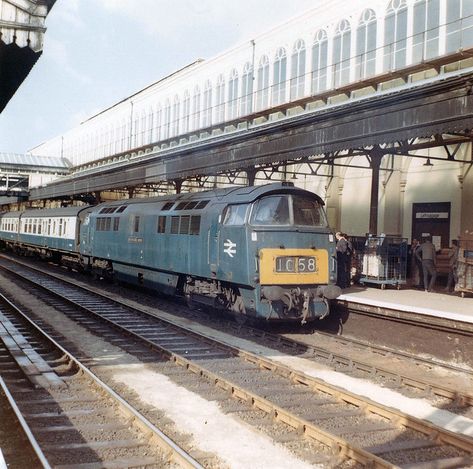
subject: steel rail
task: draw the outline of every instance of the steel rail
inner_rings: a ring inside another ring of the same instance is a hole
[[[10,406],[14,413],[22,429],[30,443],[31,447],[38,459],[44,469],[51,469],[46,457],[41,449],[39,444],[33,434],[28,424],[24,418],[11,393],[8,387],[2,377],[0,375],[0,386],[8,401]]]
[[[424,391],[428,391],[439,397],[446,398],[468,405],[473,406],[473,394],[458,391],[439,384],[434,381],[406,375],[391,370],[378,364],[374,365],[352,357],[315,345],[306,343],[279,335],[272,334],[257,328],[249,328],[255,336],[259,336],[285,346],[293,350],[300,350],[312,352],[314,358],[322,358],[330,363],[339,364],[347,367],[351,370],[358,370],[368,373],[372,376],[393,377],[399,384],[404,385]],[[315,333],[330,338],[336,341],[368,348],[381,355],[390,355],[394,357],[408,359],[415,363],[438,367],[468,375],[473,375],[472,371],[418,356],[414,356],[409,353],[374,345],[353,338],[343,338],[326,333],[318,331]]]
[[[273,404],[267,400],[242,388],[229,380],[224,379],[200,366],[194,362],[151,341],[90,309],[66,298],[61,297],[82,310],[121,330],[163,354],[176,363],[195,373],[212,381],[218,386],[228,390],[237,397],[246,401],[255,407],[270,414],[275,418],[297,429],[304,434],[320,442],[333,448],[339,448],[341,455],[346,455],[363,464],[369,463],[376,467],[394,467],[389,463],[381,458],[353,445],[344,439],[328,433],[319,427]],[[204,337],[204,340],[215,342],[219,348],[224,348],[252,363],[262,368],[275,372],[282,377],[289,378],[293,383],[306,385],[309,389],[314,390],[333,396],[342,401],[355,406],[367,414],[376,414],[394,423],[411,429],[428,436],[436,435],[436,441],[473,454],[473,440],[411,416],[404,413],[359,396],[333,385],[328,384],[321,380],[303,374],[271,360],[237,348],[215,339]],[[168,324],[172,327],[180,329],[188,335],[201,339],[202,335],[172,322],[155,316],[143,310],[126,305],[127,308],[164,324]],[[51,274],[46,274],[41,270],[41,274],[94,294],[108,301],[123,306],[121,302],[108,298],[104,295],[85,288]],[[25,279],[46,290],[49,288],[40,285],[31,280]],[[23,279],[21,273],[12,272]],[[58,293],[50,292],[57,296],[62,296]]]
[[[473,406],[473,395],[456,389],[452,389],[437,383],[432,380],[423,379],[392,371],[388,368],[367,363],[359,359],[329,350],[319,346],[302,342],[279,335],[272,334],[257,328],[239,325],[238,329],[244,327],[255,336],[259,336],[292,349],[312,352],[315,358],[321,358],[332,363],[346,366],[352,370],[357,370],[369,373],[372,377],[379,376],[386,378],[394,378],[398,384],[425,391],[442,398],[446,398],[464,405]],[[440,367],[453,371],[473,375],[471,371],[448,364],[425,358],[414,356],[408,353],[370,344],[370,348],[380,354],[390,354],[395,357],[409,359],[416,363]],[[365,342],[350,338],[341,337],[318,331],[317,334],[330,338],[336,341],[349,343],[365,347],[369,346]],[[8,257],[8,259],[35,270],[37,268]],[[74,285],[74,283],[62,277],[50,273],[47,274]],[[94,293],[106,299],[111,300],[101,293],[94,291]],[[150,313],[133,306],[133,308],[146,314]],[[126,303],[115,300],[122,305],[129,307]]]
[[[148,438],[155,442],[161,449],[169,454],[172,461],[187,469],[204,469],[202,465],[193,458],[159,429],[135,409],[111,388],[94,374],[84,365],[46,332],[42,329],[5,296],[0,293],[0,299],[4,301],[35,330],[55,347],[63,353],[70,361],[74,363],[81,372],[87,376],[107,395],[117,402],[123,412],[132,419],[134,424],[147,434]],[[27,425],[19,410],[16,406],[17,411],[20,413],[21,420]],[[48,464],[45,468],[50,468]]]

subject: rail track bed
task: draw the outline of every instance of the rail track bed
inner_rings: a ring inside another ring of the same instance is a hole
[[[0,366],[2,405],[7,406],[5,397],[16,411],[16,415],[2,421],[2,425],[11,425],[7,433],[26,433],[24,452],[16,447],[6,453],[8,467],[34,467],[78,468],[123,467],[202,467],[129,406],[105,385],[94,377],[72,356],[40,329],[31,323],[22,312],[4,297],[0,295]]]
[[[216,401],[224,411],[267,435],[310,464],[319,463],[329,467],[353,467],[357,466],[388,467],[402,466],[410,468],[464,466],[472,464],[473,439],[444,429],[317,379],[279,362],[224,343],[111,300],[103,296],[22,266],[14,265],[15,274],[32,282],[27,288],[33,294],[61,311],[84,328],[112,344],[123,348],[136,359],[183,387],[194,391],[209,400]],[[98,365],[98,357],[90,357],[90,363],[95,365],[95,371],[105,367]],[[302,358],[314,354],[306,348],[305,353],[297,352]],[[39,323],[46,319],[35,318]]]
[[[393,348],[407,350],[416,355],[430,355],[444,361],[462,363],[473,369],[473,324],[443,317],[438,317],[384,307],[379,307],[348,300],[336,300],[331,316],[321,325],[329,331],[343,331],[344,336],[352,336],[368,342],[383,343],[389,344]],[[465,300],[465,308],[468,308],[469,300]],[[436,293],[429,293],[429,295],[436,295]]]

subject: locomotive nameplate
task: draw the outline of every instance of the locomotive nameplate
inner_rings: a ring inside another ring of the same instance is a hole
[[[265,249],[259,250],[259,259],[260,281],[261,285],[283,285],[288,284],[292,285],[305,284],[324,284],[328,283],[329,276],[328,269],[328,254],[327,250],[319,249]]]

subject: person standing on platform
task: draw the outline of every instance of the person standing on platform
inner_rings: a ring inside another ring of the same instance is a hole
[[[349,259],[348,252],[348,243],[347,241],[341,232],[337,232],[336,235],[337,242],[336,246],[337,260],[337,284],[341,289],[349,287],[349,284],[347,280],[349,274],[347,274],[348,268]]]
[[[347,243],[347,249],[346,253],[347,259],[346,280],[346,283],[347,287],[351,287],[352,267],[352,263],[355,252],[354,251],[353,245],[351,241],[346,233],[342,233],[342,237],[344,238]]]
[[[410,251],[411,261],[410,265],[411,269],[411,275],[412,281],[415,287],[418,288],[424,289],[423,273],[422,268],[422,263],[416,255],[416,251],[420,245],[419,241],[415,237],[412,241]]]
[[[457,279],[457,267],[459,248],[457,240],[452,240],[452,246],[449,251],[448,259],[449,263],[449,268],[447,284],[445,291],[450,292],[454,290]]]
[[[432,292],[435,284],[437,274],[436,265],[436,252],[435,247],[432,243],[430,237],[427,237],[423,239],[422,244],[417,248],[416,253],[416,257],[422,262],[422,266],[424,282],[424,286],[426,293],[427,291]],[[430,277],[430,284],[429,281],[429,275]]]

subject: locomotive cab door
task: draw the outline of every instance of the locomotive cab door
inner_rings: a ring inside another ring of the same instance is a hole
[[[219,251],[219,278],[231,282],[244,284],[248,284],[247,245],[247,239],[246,221],[249,204],[230,204],[223,210],[220,228]]]
[[[220,214],[218,217],[213,218],[210,223],[207,234],[207,242],[208,248],[207,261],[210,271],[210,275],[213,279],[217,276],[219,255],[218,249],[219,241],[219,225]]]

